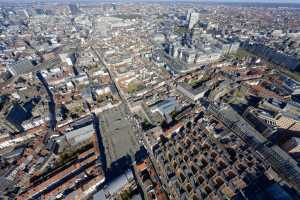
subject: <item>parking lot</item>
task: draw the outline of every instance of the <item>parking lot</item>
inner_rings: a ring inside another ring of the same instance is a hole
[[[101,130],[101,136],[102,134],[105,150],[107,165],[107,167],[110,168],[111,164],[121,158],[127,155],[133,156],[139,148],[139,146],[134,129],[133,125],[130,121],[129,116],[126,111],[126,108],[124,104],[121,104],[120,106],[104,112],[99,115],[100,124]]]

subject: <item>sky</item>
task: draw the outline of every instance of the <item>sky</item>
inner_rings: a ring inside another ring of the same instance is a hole
[[[203,2],[207,1],[212,2],[240,2],[259,3],[299,3],[300,5],[300,0],[144,0],[147,1],[171,1],[169,2],[175,1],[182,2],[186,1]],[[51,2],[70,2],[70,1],[74,2],[78,2],[82,1],[83,2],[88,1],[101,2],[101,0],[0,0],[0,2],[4,3],[7,2],[11,3],[12,2],[22,2],[26,3],[31,2]],[[119,2],[126,1],[131,1],[129,0],[115,0],[115,1]],[[111,0],[112,3],[114,0]],[[133,1],[138,1],[136,0],[135,0]]]
[[[253,2],[258,3],[256,2],[261,3],[300,3],[300,0],[213,0],[211,1],[218,2],[251,2],[251,3]]]

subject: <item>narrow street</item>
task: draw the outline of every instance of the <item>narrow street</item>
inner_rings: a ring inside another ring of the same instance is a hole
[[[42,75],[40,71],[39,70],[36,74],[36,75],[41,82],[45,88],[48,94],[48,98],[49,114],[50,121],[49,122],[49,128],[53,131],[55,129],[57,121],[56,120],[56,110],[54,97],[51,90],[50,90],[49,86],[47,82]]]

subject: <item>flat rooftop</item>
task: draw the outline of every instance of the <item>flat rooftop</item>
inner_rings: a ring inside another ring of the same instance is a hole
[[[133,126],[127,117],[126,109],[123,103],[120,106],[104,112],[100,115],[101,134],[103,138],[105,149],[107,163],[108,169],[112,163],[127,155],[135,156],[133,155],[138,151],[139,147],[135,134]]]

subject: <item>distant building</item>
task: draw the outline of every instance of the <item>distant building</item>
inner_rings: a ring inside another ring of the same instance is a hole
[[[22,60],[17,62],[13,64],[12,64],[7,67],[8,71],[14,76],[16,76],[32,72],[34,71],[35,67],[29,60]]]
[[[176,111],[177,110],[179,106],[176,101],[175,98],[168,98],[168,99],[161,101],[151,107],[151,111],[152,113],[157,112],[161,114],[163,116],[168,115],[174,111]]]
[[[9,111],[5,118],[7,126],[8,125],[12,125],[8,127],[13,127],[17,130],[20,131],[24,131],[23,127],[21,125],[24,121],[28,120],[31,116],[31,114],[27,112],[25,108],[22,105],[16,104],[12,106]]]
[[[188,22],[190,20],[191,14],[194,10],[192,9],[188,9],[186,19]]]
[[[189,21],[188,28],[191,29],[196,25],[199,19],[199,13],[195,12],[192,12],[190,15]]]
[[[78,129],[92,124],[93,123],[93,119],[91,115],[88,115],[88,116],[81,118],[80,119],[75,121],[71,123],[70,122],[70,126],[74,128],[74,129]]]
[[[177,58],[179,54],[179,50],[180,46],[178,43],[173,43],[169,45],[169,52],[168,52],[172,57]]]
[[[64,165],[64,167],[58,169],[53,173],[47,174],[47,178],[44,179],[37,184],[32,182],[31,185],[27,190],[21,192],[15,199],[19,200],[28,199],[59,199],[63,197],[66,199],[86,199],[89,195],[95,191],[98,186],[104,183],[105,179],[105,175],[103,170],[102,165],[95,151],[95,147],[87,150],[79,154],[75,162],[71,162]],[[44,176],[43,174],[40,176]]]
[[[74,53],[66,53],[62,54],[59,54],[60,57],[62,61],[66,63],[70,66],[74,65],[76,61],[76,58]]]
[[[189,98],[194,101],[200,100],[199,99],[204,97],[205,95],[209,90],[207,87],[203,87],[193,88],[193,87],[189,85],[184,83],[179,83],[177,87],[177,90],[182,93]]]
[[[272,126],[276,126],[276,125],[273,120],[269,120],[269,118],[273,119],[267,113],[261,110],[256,109],[252,107],[250,107],[244,112],[243,116],[249,124],[250,124],[265,137],[268,138],[273,135],[273,133],[276,131],[272,129]]]
[[[80,10],[78,5],[76,4],[70,4],[69,7],[70,11],[72,15],[76,15],[80,13]]]
[[[284,112],[280,112],[275,118],[276,119],[276,123],[278,127],[278,128],[285,129],[292,131],[300,132],[300,119],[299,115],[295,115],[291,113]]]
[[[89,103],[92,103],[94,101],[91,87],[88,86],[82,89],[84,90],[81,91],[81,95],[84,100]]]
[[[5,196],[9,194],[9,193],[15,189],[14,187],[15,183],[12,181],[11,181],[8,179],[2,176],[0,178],[0,199],[6,199]]]
[[[61,64],[62,60],[60,57],[55,54],[51,53],[43,55],[43,63],[41,63],[43,69],[44,68],[49,68],[56,67]]]
[[[38,116],[39,117],[35,117],[31,119],[24,121],[21,125],[25,131],[36,127],[40,126],[44,124],[48,121],[49,121],[49,117],[47,115],[46,117]]]
[[[165,35],[161,33],[156,33],[155,35],[154,33],[153,40],[154,42],[158,44],[161,44],[165,42],[165,40],[166,42]]]
[[[265,145],[261,145],[262,149],[258,149],[258,153],[268,162],[277,173],[279,175],[297,190],[299,191],[300,184],[299,186],[300,169],[298,166],[296,161],[288,154],[284,151],[277,145],[273,145],[269,147]],[[221,119],[223,123],[228,124],[234,130],[235,134],[251,145],[256,145],[265,144],[269,141],[262,135],[257,131],[236,112],[232,107],[227,105],[217,106],[211,103],[208,110],[213,113],[213,115]]]
[[[289,101],[285,107],[284,106],[284,111],[290,113],[296,114],[296,115],[298,114],[299,116],[300,112],[300,103],[294,101],[290,101],[290,103]]]
[[[192,49],[188,49],[190,50],[187,50],[183,52],[183,59],[186,63],[191,64],[195,62],[196,55],[196,51]]]
[[[95,92],[97,96],[107,95],[112,93],[113,90],[111,85],[105,85],[107,86],[102,86],[95,88]]]
[[[287,141],[287,142],[283,144],[282,148],[286,151],[291,154],[298,154],[299,156],[300,150],[300,138],[294,137],[292,137],[292,138]]]
[[[89,80],[87,74],[85,73],[81,73],[79,74],[73,78],[72,79],[76,85],[87,85],[89,84]]]
[[[243,141],[239,140],[228,141],[227,146],[231,148],[233,152],[239,152],[241,157],[226,156],[225,152],[221,150],[221,145],[213,142],[204,130],[192,126],[189,130],[185,124],[177,133],[173,133],[170,137],[160,141],[153,150],[154,163],[157,165],[157,172],[162,180],[166,188],[165,190],[168,194],[170,199],[178,200],[189,199],[225,199],[223,198],[232,199],[237,196],[239,191],[246,189],[257,178],[257,174],[263,173],[265,169],[264,162],[257,161],[255,155],[248,153],[249,149],[247,150],[243,149]]]
[[[223,49],[222,49],[224,54],[234,54],[238,52],[236,51],[238,51],[240,47],[240,43],[238,42],[232,42],[234,43],[225,44],[223,45]]]
[[[131,182],[134,178],[133,174],[131,170],[129,170],[122,174],[109,183],[105,188],[96,193],[93,197],[94,200],[99,200],[97,199],[105,200],[116,199],[111,197],[113,197],[118,193],[123,190],[123,188]]]
[[[80,128],[73,130],[69,132],[65,133],[65,137],[69,144],[71,144],[73,146],[77,145],[90,139],[92,139],[93,136],[95,131],[93,125],[94,124],[90,124],[90,125]]]
[[[266,109],[264,110],[269,110],[273,112],[277,112],[281,111],[284,107],[285,106],[283,102],[277,99],[273,98],[270,98],[262,100],[259,104],[259,108]]]
[[[277,51],[263,44],[258,43],[254,43],[244,42],[242,43],[241,44],[241,48],[255,55],[264,59],[269,62],[282,67],[290,70],[291,71],[295,71],[299,72],[300,70],[300,59]]]

